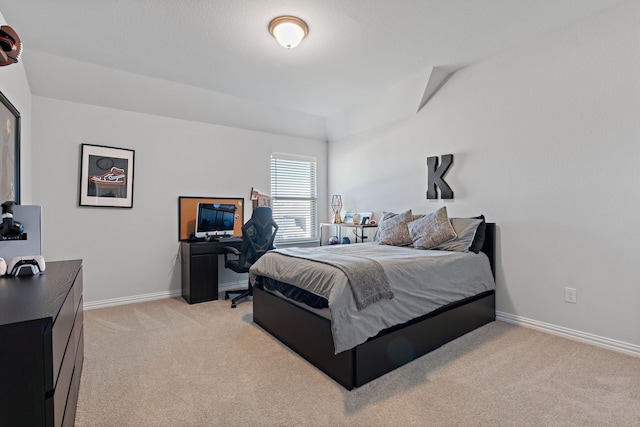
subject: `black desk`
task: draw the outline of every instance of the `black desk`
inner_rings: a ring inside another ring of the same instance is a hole
[[[182,297],[190,304],[218,299],[218,271],[219,265],[218,261],[219,255],[224,252],[220,249],[225,246],[230,246],[240,249],[242,242],[241,238],[230,241],[181,241],[181,248],[182,276]]]

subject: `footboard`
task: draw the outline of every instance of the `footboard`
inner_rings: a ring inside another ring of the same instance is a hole
[[[253,288],[253,318],[254,322],[344,387],[351,390],[354,386],[354,358],[352,350],[335,355],[331,326],[329,320],[308,311],[290,302],[264,291],[258,282]]]
[[[271,334],[348,390],[358,387],[395,369],[495,319],[495,292],[491,291],[451,304],[405,324],[388,329],[355,348],[335,355],[330,321],[290,302],[273,295],[263,290],[258,282],[254,288],[254,322]]]

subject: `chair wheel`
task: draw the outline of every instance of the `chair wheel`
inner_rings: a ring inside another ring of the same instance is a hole
[[[236,308],[236,303],[232,303],[231,306],[231,308]]]

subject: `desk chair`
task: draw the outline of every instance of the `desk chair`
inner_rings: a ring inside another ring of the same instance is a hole
[[[242,233],[243,241],[240,250],[229,246],[222,248],[224,252],[225,267],[230,269],[238,273],[248,273],[251,266],[254,263],[269,250],[274,249],[274,241],[278,227],[272,216],[272,209],[269,207],[258,207],[253,210],[252,217],[242,227]],[[236,308],[237,301],[252,295],[252,286],[249,279],[248,289],[235,290],[225,291],[225,299],[229,299],[229,294],[240,294],[231,300],[231,308]],[[231,259],[228,254],[234,254],[238,258]]]

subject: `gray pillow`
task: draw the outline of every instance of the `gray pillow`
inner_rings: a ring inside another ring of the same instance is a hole
[[[464,218],[451,218],[450,221],[457,236],[454,240],[449,241],[439,245],[432,249],[463,252],[468,252],[475,238],[478,227],[482,222],[482,219]]]
[[[389,245],[400,246],[410,245],[412,240],[409,234],[408,225],[412,217],[411,209],[399,214],[394,214],[386,213],[378,226],[377,239],[380,243]]]
[[[397,213],[383,211],[379,220],[378,221],[378,227],[386,220],[398,215]],[[374,237],[374,242],[380,242],[381,240],[380,238],[379,227]]]
[[[446,206],[445,206],[432,213],[424,216],[423,218],[413,221],[408,225],[410,236],[413,242],[414,247],[421,249],[430,249],[449,241],[455,239],[457,235],[450,222],[447,213]]]

